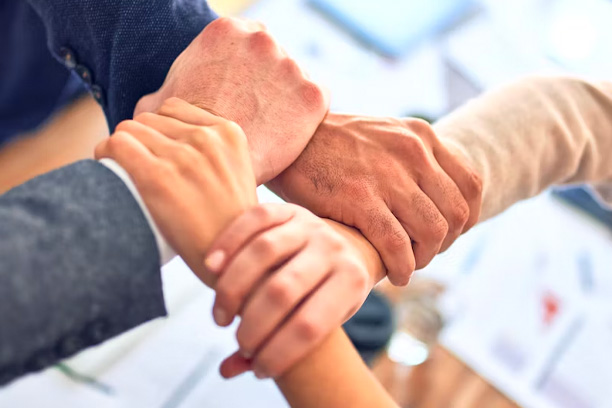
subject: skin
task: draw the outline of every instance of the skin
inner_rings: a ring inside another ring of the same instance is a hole
[[[296,408],[342,407],[361,408],[398,408],[398,406],[365,365],[343,330],[337,328],[323,343],[304,359],[294,366],[284,375],[275,380],[291,407]]]
[[[476,223],[480,214],[482,182],[459,155],[455,154],[440,142],[429,124],[421,120],[363,117],[329,113],[302,154],[290,167],[268,184],[270,188],[287,201],[302,205],[321,217],[328,218],[356,228],[373,244],[381,255],[388,270],[388,277],[393,284],[402,286],[408,283],[414,270],[425,267],[436,254],[447,249],[457,238]]]
[[[359,309],[374,284],[374,279],[367,270],[364,254],[333,227],[304,208],[289,204],[264,204],[248,210],[234,221],[216,240],[206,263],[209,269],[218,276],[214,314],[217,323],[224,326],[229,324],[239,312],[242,317],[236,336],[241,349],[238,356],[249,359],[256,375],[261,378],[278,376],[302,357],[315,345],[320,343],[334,328],[338,327]]]
[[[128,171],[163,232],[170,242],[178,248],[194,247],[180,254],[196,272],[203,252],[211,241],[210,232],[231,231],[227,226],[240,221],[237,213],[249,214],[255,200],[255,178],[249,165],[246,139],[238,126],[176,99],[165,102],[158,114],[148,114],[122,124],[113,137],[101,143],[96,149],[96,158],[113,158]],[[337,329],[317,347],[275,380],[292,407],[348,406],[355,407],[395,407],[393,401],[367,369],[343,332]],[[316,226],[322,230],[335,228],[337,236],[332,237],[347,251],[346,256],[355,267],[360,267],[376,280],[385,276],[385,270],[375,249],[355,230],[331,222]],[[223,375],[230,376],[243,369],[248,360],[237,358],[222,367]],[[183,217],[173,217],[172,224],[165,224],[160,214],[176,211],[176,207],[185,212]],[[202,270],[201,279],[214,288],[217,279],[215,275]],[[298,214],[296,209],[292,218],[304,217],[305,221],[315,223],[309,213]],[[287,216],[280,214],[285,226],[290,221]],[[208,200],[211,190],[215,193],[216,200]],[[190,122],[197,122],[203,125],[194,125]]]
[[[294,205],[256,206],[255,179],[249,160],[247,140],[239,126],[174,97],[165,102],[156,114],[146,113],[119,125],[115,134],[96,148],[96,158],[112,158],[129,173],[161,232],[203,282],[227,297],[237,282],[246,280],[247,272],[236,270],[241,279],[213,272],[204,265],[205,254],[214,253],[213,240],[223,234],[228,238],[217,242],[235,242],[232,231],[264,231],[271,224],[288,229],[301,240],[289,250],[288,264],[275,270],[256,269],[249,284],[241,288],[254,302],[243,308],[245,296],[233,305],[232,313],[243,316],[241,333],[256,331],[257,337],[244,348],[258,355],[258,373],[262,376],[277,376],[309,352],[337,327],[357,310],[374,284],[386,275],[377,253],[357,231],[330,221],[322,221],[311,213]],[[293,285],[296,279],[312,279],[308,288]],[[260,326],[260,321],[274,315],[274,325]],[[257,226],[248,219],[253,216],[261,222]],[[280,265],[272,256],[270,265]],[[287,302],[279,305],[279,296]]]
[[[317,215],[359,229],[381,254],[390,280],[397,285],[407,284],[414,269],[425,266],[435,254],[447,247],[477,220],[481,190],[477,177],[440,143],[424,121],[368,118],[329,114],[322,123],[328,107],[326,95],[307,78],[258,23],[232,19],[219,19],[208,26],[177,59],[160,89],[139,102],[135,112],[146,112],[119,126],[120,137],[111,146],[131,136],[147,135],[142,126],[148,126],[172,137],[174,130],[159,117],[175,118],[193,126],[209,126],[196,115],[184,116],[177,103],[161,103],[167,96],[178,95],[195,105],[241,126],[257,184],[270,180],[270,187],[284,198],[309,208]],[[218,324],[227,325],[237,313],[244,317],[238,334],[242,356],[253,360],[259,376],[277,376],[309,352],[327,335],[355,312],[367,293],[380,278],[364,271],[350,255],[347,244],[313,216],[296,217],[285,225],[267,225],[279,236],[291,237],[272,246],[283,251],[265,260],[260,259],[259,242],[246,252],[237,254],[235,262],[223,273],[214,274],[200,262],[208,252],[214,238],[256,202],[242,198],[231,204],[233,198],[241,196],[238,189],[208,208],[218,211],[219,223],[210,224],[213,212],[202,212],[199,223],[187,224],[184,220],[197,216],[198,204],[187,209],[187,200],[177,203],[186,215],[180,228],[176,228],[163,216],[171,212],[173,196],[166,203],[156,196],[172,194],[169,187],[158,186],[156,194],[142,194],[163,234],[201,279],[215,289],[220,278],[215,315]],[[207,193],[209,184],[219,190],[223,184],[233,182],[226,169],[202,167],[218,177],[217,184],[201,175],[192,184],[201,183]],[[225,163],[240,174],[246,162],[243,150],[241,158]],[[232,147],[209,145],[219,158]],[[145,189],[160,183],[149,178],[136,185]],[[206,144],[201,142],[195,149],[202,155]],[[205,201],[193,192],[194,204]],[[291,281],[302,283],[297,290]],[[190,165],[197,164],[191,153]],[[266,325],[257,324],[271,317]]]
[[[307,78],[306,74],[285,53],[260,23],[230,18],[220,18],[208,25],[179,56],[172,66],[164,83],[158,91],[142,98],[136,106],[135,115],[144,112],[156,112],[167,98],[178,97],[201,108],[239,124],[247,136],[251,158],[258,184],[262,184],[273,178],[290,165],[301,153],[328,111],[329,99],[325,91]]]
[[[269,182],[269,187],[286,200],[308,208],[317,215],[357,228],[380,252],[386,264],[390,281],[399,286],[407,285],[414,270],[426,266],[435,255],[446,248],[478,220],[482,186],[476,174],[439,142],[428,123],[413,119],[373,118],[328,114],[329,98],[325,91],[310,80],[286,54],[260,23],[229,18],[221,18],[208,25],[177,59],[171,68],[163,85],[158,91],[141,99],[134,113],[155,112],[166,98],[174,96],[239,124],[246,134],[257,183]]]
[[[156,223],[172,248],[176,249],[196,275],[208,286],[215,287],[216,277],[206,270],[202,262],[214,238],[224,230],[232,221],[246,210],[257,204],[256,183],[249,157],[247,140],[239,126],[178,99],[174,98],[165,102],[156,114],[146,113],[119,124],[114,135],[98,145],[95,151],[95,158],[110,158],[118,162],[130,175]]]

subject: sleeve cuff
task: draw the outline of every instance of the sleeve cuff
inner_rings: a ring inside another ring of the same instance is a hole
[[[125,184],[132,194],[143,213],[155,237],[155,239],[159,252],[161,265],[165,265],[178,255],[176,253],[170,246],[159,230],[137,189],[127,172],[115,161],[111,159],[103,158],[99,162],[115,173]]]

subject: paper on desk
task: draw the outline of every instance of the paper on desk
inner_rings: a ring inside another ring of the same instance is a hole
[[[449,303],[458,309],[449,316],[450,324],[443,333],[442,340],[447,347],[512,398],[529,407],[557,406],[555,398],[560,398],[559,383],[563,383],[566,389],[580,395],[580,400],[591,401],[590,405],[575,405],[600,407],[600,394],[609,390],[596,381],[582,381],[593,373],[584,366],[574,365],[574,377],[562,376],[566,363],[560,364],[570,346],[585,358],[604,363],[605,359],[597,360],[597,355],[610,353],[599,341],[588,346],[586,341],[574,345],[574,336],[589,326],[591,319],[608,318],[606,314],[612,311],[612,239],[607,229],[549,196],[545,195],[519,205],[500,217],[489,222],[485,250],[481,255],[474,271],[465,276],[465,281],[450,290]]]
[[[575,408],[608,407],[612,406],[612,395],[609,388],[612,383],[612,354],[609,350],[612,343],[612,311],[609,304],[592,305],[597,309],[589,315],[570,339],[559,359],[544,374],[541,380],[537,385],[538,390],[545,398],[560,408]]]

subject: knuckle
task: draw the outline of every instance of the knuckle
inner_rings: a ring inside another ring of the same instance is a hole
[[[394,253],[398,252],[405,251],[411,244],[410,240],[406,233],[402,229],[398,228],[392,230],[386,235],[385,244],[388,250]]]
[[[253,244],[256,252],[258,253],[260,257],[265,258],[272,258],[276,252],[276,247],[275,243],[273,239],[266,235],[262,235],[256,239],[256,240]]]
[[[134,121],[132,120],[124,120],[118,124],[115,129],[116,132],[128,132],[128,133],[133,130],[134,126]]]
[[[465,200],[461,199],[453,206],[452,225],[456,228],[462,228],[467,222],[470,216],[470,208]]]
[[[403,132],[403,136],[401,146],[401,148],[406,155],[413,161],[421,165],[426,159],[428,155],[426,146],[422,139],[412,133]]]
[[[259,205],[253,209],[253,213],[254,217],[261,221],[261,222],[265,224],[269,223],[273,220],[274,214],[273,210],[271,206],[263,205]]]
[[[208,129],[206,127],[198,126],[193,126],[189,132],[188,137],[190,144],[200,152],[204,151],[209,147],[211,136]]]
[[[468,179],[465,187],[467,199],[475,199],[481,196],[483,191],[483,181],[481,176],[476,172],[470,169],[468,175]]]
[[[293,59],[289,57],[285,57],[280,61],[280,65],[282,72],[286,75],[290,77],[303,77],[301,70],[298,65]]]
[[[415,133],[419,135],[420,137],[429,141],[433,141],[436,137],[434,130],[430,123],[422,119],[418,118],[411,118],[407,120],[408,127]]]
[[[268,299],[274,304],[281,307],[286,307],[290,305],[292,301],[293,293],[291,282],[285,277],[281,277],[284,275],[279,275],[277,278],[269,282],[268,286],[266,291]]]
[[[135,118],[134,116],[134,121],[141,122],[145,122],[149,121],[153,119],[157,116],[155,113],[149,112],[141,112],[143,113],[139,113]]]
[[[322,111],[325,107],[325,98],[324,93],[320,86],[309,80],[305,80],[301,87],[300,91],[302,99],[310,110],[317,112]]]
[[[180,98],[176,97],[170,97],[163,102],[161,106],[158,110],[158,113],[167,116],[173,117],[178,110],[182,106],[184,102]]]
[[[367,292],[368,288],[368,282],[369,282],[367,270],[352,257],[348,257],[344,262],[347,266],[346,270],[349,275],[350,282],[354,293],[362,293]]]
[[[208,25],[212,29],[230,29],[235,27],[236,26],[236,22],[233,18],[229,17],[220,17]]]
[[[224,137],[230,140],[232,144],[237,145],[246,144],[247,141],[246,136],[241,126],[236,123],[236,122],[228,120],[224,120],[221,125],[224,133]]]
[[[270,34],[266,31],[257,31],[250,34],[250,43],[254,50],[261,52],[270,53],[275,49],[276,45],[275,41]]]
[[[316,341],[321,335],[321,330],[320,326],[314,318],[307,316],[302,316],[297,319],[296,324],[296,333],[299,339],[301,339],[306,342],[309,343]]]
[[[321,243],[325,245],[326,250],[333,253],[342,253],[346,248],[346,241],[338,234],[334,230],[330,228],[325,224],[316,220],[317,224],[315,225],[319,227],[319,239]]]
[[[190,145],[185,144],[181,144],[175,147],[174,158],[174,164],[180,174],[182,174],[186,176],[190,176],[197,172],[200,162],[200,155],[198,151]]]
[[[434,221],[431,226],[430,231],[431,235],[430,236],[432,241],[437,242],[442,242],[445,238],[448,233],[449,229],[449,224],[442,216],[438,216]]]
[[[112,137],[109,138],[106,144],[109,152],[113,154],[122,149],[127,145],[130,137],[131,137],[130,133],[124,130],[117,130]]]

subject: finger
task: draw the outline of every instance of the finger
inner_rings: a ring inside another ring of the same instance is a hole
[[[402,204],[396,207],[392,207],[391,210],[412,239],[414,253],[416,264],[416,269],[420,269],[426,266],[439,251],[444,240],[448,232],[448,224],[436,206],[432,201],[419,187],[415,185],[409,189],[405,197],[401,200],[396,200]]]
[[[346,303],[340,306],[338,302],[338,293],[345,293],[350,286],[351,281],[348,273],[335,273],[284,323],[282,328],[271,337],[258,352],[253,361],[253,368],[258,378],[277,377],[304,357],[314,348],[334,329],[340,326],[348,312],[356,306],[362,300],[356,300],[354,306]]]
[[[105,140],[98,145],[95,150],[95,158],[98,160],[105,158],[111,159],[117,162],[133,179],[138,180],[142,179],[143,175],[150,174],[150,169],[157,164],[157,159],[150,150],[129,133],[120,131],[115,133],[112,137]]]
[[[198,127],[173,118],[152,113],[142,113],[135,117],[134,121],[154,129],[165,136],[175,140],[179,140],[184,139],[186,134],[187,135],[194,133],[196,129],[202,129]]]
[[[445,251],[461,234],[470,214],[470,209],[460,190],[454,182],[440,167],[426,176],[419,184],[422,190],[430,199],[438,209],[442,216],[446,220],[448,227],[448,232],[441,246],[440,250]]]
[[[306,237],[295,223],[288,222],[272,228],[252,237],[232,258],[220,275],[216,287],[216,298],[213,311],[216,323],[222,326],[229,325],[242,308],[252,291],[262,279],[273,267],[278,266],[303,248],[306,243]]]
[[[156,113],[159,115],[175,119],[185,123],[197,126],[211,126],[221,124],[227,121],[227,120],[212,113],[189,103],[179,98],[174,97],[166,100],[158,110]]]
[[[251,370],[251,361],[243,357],[237,352],[236,352],[224,360],[221,364],[220,369],[220,373],[224,378],[229,379],[240,375],[250,370]]]
[[[237,253],[239,249],[255,235],[286,222],[292,218],[295,214],[293,206],[286,204],[264,204],[253,208],[245,212],[232,222],[216,239],[210,248],[204,263],[208,270],[214,274],[220,274],[232,257]]]
[[[173,142],[165,136],[154,129],[136,121],[132,120],[126,120],[118,124],[115,131],[126,132],[130,134],[152,152],[156,156],[161,157],[165,157],[168,155],[168,151],[172,150],[176,146]]]
[[[477,223],[479,218],[482,204],[482,182],[476,173],[472,171],[466,161],[458,154],[455,154],[443,145],[434,147],[434,154],[440,166],[454,182],[461,192],[462,195],[467,202],[469,209],[469,217],[461,232],[466,232]]]
[[[284,265],[260,286],[244,308],[240,325],[237,331],[237,337],[242,356],[250,358],[281,324],[285,318],[330,276],[332,265],[312,246],[308,246]],[[338,300],[340,292],[335,296]],[[321,320],[326,315],[321,315]]]
[[[398,286],[403,286],[407,285],[415,268],[416,264],[410,237],[405,229],[382,200],[377,206],[365,212],[365,216],[356,219],[355,225],[380,253],[384,264],[387,269],[387,276],[392,284]]]

